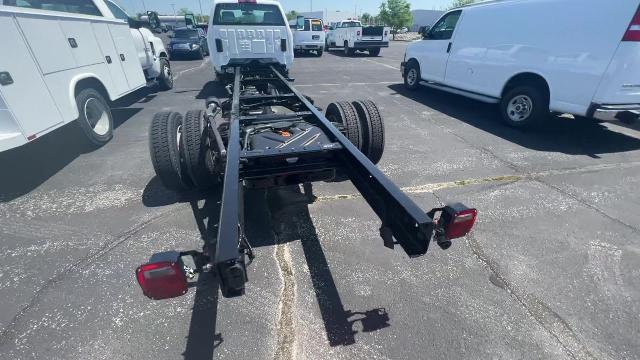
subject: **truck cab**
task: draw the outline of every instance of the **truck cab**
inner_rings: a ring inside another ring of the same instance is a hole
[[[284,11],[279,2],[270,0],[215,0],[213,6],[209,21],[209,28],[207,36],[208,43],[211,54],[211,61],[214,71],[218,77],[232,73],[234,65],[255,63],[276,65],[286,75],[294,61],[293,44],[293,35],[288,25]]]

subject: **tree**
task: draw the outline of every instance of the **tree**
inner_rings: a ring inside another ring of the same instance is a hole
[[[288,20],[292,20],[296,19],[299,15],[295,10],[292,10],[286,14],[286,16]]]
[[[465,6],[476,2],[476,0],[454,0],[450,7],[451,8],[455,8]]]
[[[372,17],[369,13],[364,13],[360,16],[360,20],[362,23],[369,24],[371,23]]]
[[[177,15],[185,15],[191,13],[191,11],[187,8],[181,8],[177,11]]]
[[[379,17],[383,22],[391,27],[393,35],[393,39],[395,40],[395,35],[400,28],[410,26],[412,22],[411,5],[405,0],[388,0],[380,5],[380,12]]]

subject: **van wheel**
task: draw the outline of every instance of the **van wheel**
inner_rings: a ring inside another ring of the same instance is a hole
[[[345,41],[344,46],[344,54],[347,56],[353,56],[355,52],[355,49],[353,49],[349,48],[348,43],[349,42]]]
[[[316,53],[317,57],[322,57],[323,53],[323,50],[321,49],[317,50]]]
[[[196,59],[200,60],[204,59],[204,52],[202,48],[203,47],[201,47],[198,52],[197,54],[196,52]]]
[[[87,88],[80,91],[75,98],[79,113],[79,116],[75,123],[85,136],[86,141],[90,146],[97,147],[103,146],[113,138],[113,118],[109,105],[100,92],[92,88]]]
[[[513,127],[527,127],[535,124],[539,124],[549,116],[549,100],[540,90],[532,86],[525,85],[515,87],[506,93],[501,99],[500,108],[503,119],[507,124]]]
[[[379,48],[372,48],[374,49],[369,49],[369,54],[370,56],[375,57],[379,56],[381,49]]]
[[[415,90],[419,87],[421,78],[420,68],[418,63],[412,59],[407,65],[404,75],[404,84],[407,89],[411,90]]]
[[[158,112],[152,119],[149,136],[150,140],[149,146],[152,163],[156,174],[162,183],[167,189],[175,191],[184,191],[190,188],[183,171],[180,153],[180,148],[182,144],[182,117],[178,112]]]
[[[166,91],[172,89],[174,84],[173,74],[170,67],[170,64],[167,59],[161,57],[160,62],[160,74],[157,79],[159,89],[162,91]]]

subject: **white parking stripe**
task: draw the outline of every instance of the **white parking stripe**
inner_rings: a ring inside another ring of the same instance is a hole
[[[379,62],[369,59],[362,59],[362,60],[376,64],[387,67],[388,68],[394,69],[398,71],[400,71],[400,68],[395,67],[390,65]]]

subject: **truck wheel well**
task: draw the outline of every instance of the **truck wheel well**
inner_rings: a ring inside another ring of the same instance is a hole
[[[159,55],[160,58],[168,58],[168,56],[165,52],[161,52]]]
[[[107,102],[110,102],[110,98],[108,93],[106,89],[102,83],[98,79],[94,78],[86,78],[79,81],[76,85],[74,94],[77,96],[83,89],[91,88],[101,93]]]
[[[549,100],[550,96],[550,89],[548,84],[546,80],[541,76],[537,74],[533,73],[520,73],[520,74],[513,76],[506,84],[501,94],[501,98],[506,94],[512,89],[518,86],[524,85],[533,86],[537,89],[541,90]]]

